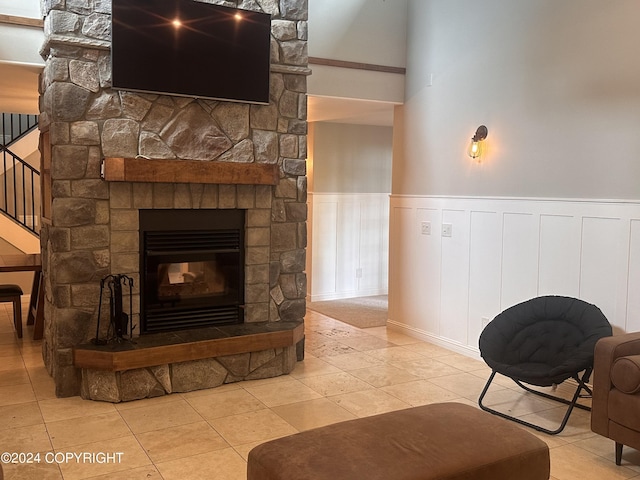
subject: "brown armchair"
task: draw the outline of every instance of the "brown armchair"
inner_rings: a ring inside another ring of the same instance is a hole
[[[600,339],[596,344],[594,358],[592,407],[591,418],[591,427],[592,431],[615,441],[615,457],[617,466],[621,464],[622,448],[624,444],[640,451],[640,332],[609,337]]]

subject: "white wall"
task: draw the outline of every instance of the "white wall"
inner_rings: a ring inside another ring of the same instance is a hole
[[[42,18],[40,7],[40,0],[0,0],[0,13],[3,14],[15,16],[20,16],[30,18]]]
[[[309,56],[389,66],[404,67],[406,58],[406,26],[407,0],[309,0]]]
[[[636,26],[640,4],[633,0],[482,0],[409,0],[406,103],[396,109],[390,231],[390,323],[410,333],[476,355],[477,340],[485,322],[510,305],[538,295],[553,294],[576,296],[599,306],[618,332],[640,330],[640,305],[635,294],[640,286],[640,63],[635,60],[634,46],[640,44],[640,31]],[[488,152],[479,164],[465,154],[469,140],[480,123],[488,126]],[[452,237],[441,237],[442,223],[452,224]],[[430,222],[432,235],[421,235],[422,222]]]
[[[387,127],[316,122],[310,125],[308,170],[309,184],[308,202],[309,206],[307,263],[309,300],[315,301],[384,294],[388,291],[389,196],[391,181],[392,141],[392,129]]]
[[[640,16],[640,2],[633,0],[482,0],[410,0],[409,7],[406,101],[403,111],[405,128],[397,137],[404,145],[404,156],[394,158],[393,192],[398,194],[524,196],[631,199],[640,198],[640,161],[640,63],[637,59],[636,47],[640,42],[637,20]],[[465,153],[467,142],[481,123],[489,127],[488,153],[482,164],[472,163]],[[431,74],[434,84],[428,87]]]
[[[406,59],[406,30],[407,0],[309,0],[308,49],[309,56],[327,59],[396,67],[404,67]],[[311,65],[312,73],[308,81],[308,91],[309,95],[347,98],[352,98],[401,103],[404,97],[404,75],[319,65]]]
[[[391,185],[392,142],[393,131],[391,127],[356,125],[333,123],[315,122],[312,127],[314,131],[313,146],[313,192],[336,193],[390,193]]]

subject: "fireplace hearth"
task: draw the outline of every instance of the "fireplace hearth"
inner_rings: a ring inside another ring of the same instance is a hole
[[[165,331],[244,323],[244,257],[245,211],[240,209],[221,210],[201,209],[197,210],[140,210],[141,280],[141,334]]]

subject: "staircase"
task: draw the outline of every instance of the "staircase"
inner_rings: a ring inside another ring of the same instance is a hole
[[[0,122],[0,236],[18,248],[24,251],[39,249],[39,237],[40,226],[39,217],[41,200],[40,189],[40,174],[39,170],[40,158],[39,152],[37,147],[39,134],[37,128],[38,117],[33,115],[1,113]]]

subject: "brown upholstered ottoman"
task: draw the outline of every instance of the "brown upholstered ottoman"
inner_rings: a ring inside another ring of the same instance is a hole
[[[339,423],[307,431],[264,443],[251,450],[248,457],[247,480],[426,480],[430,479],[447,480],[502,480],[548,480],[550,473],[549,451],[545,442],[515,424],[467,405],[456,403],[442,403],[422,406]]]

